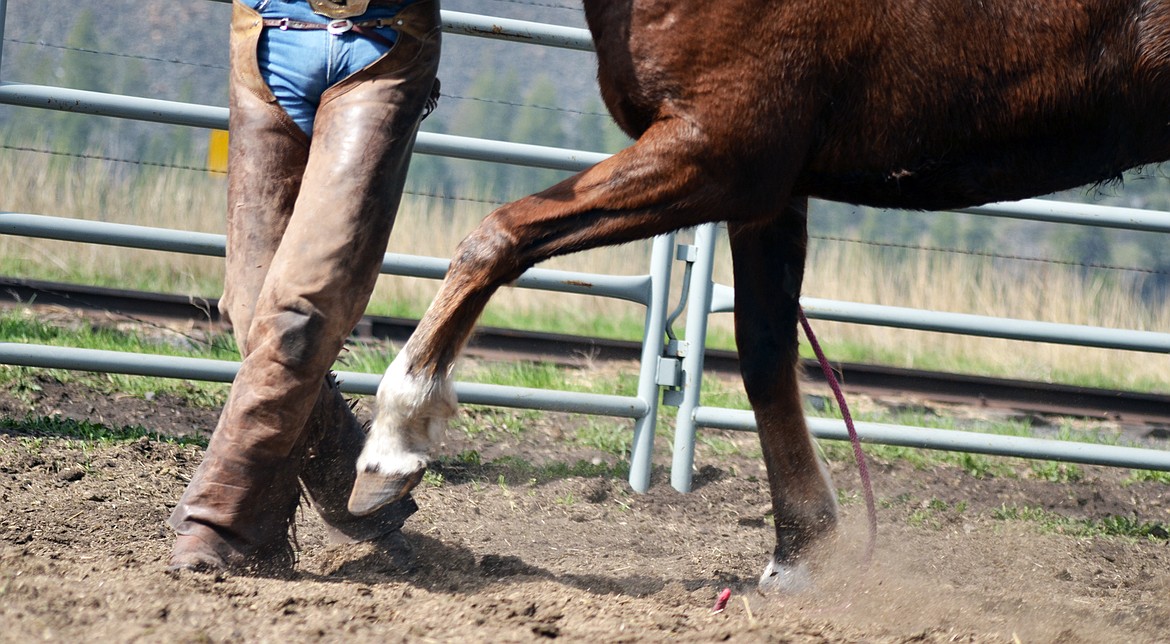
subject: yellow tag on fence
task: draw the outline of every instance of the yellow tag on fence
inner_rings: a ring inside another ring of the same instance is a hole
[[[207,167],[210,172],[223,173],[227,173],[228,159],[228,146],[229,136],[227,131],[223,130],[212,130],[210,133],[207,160]]]

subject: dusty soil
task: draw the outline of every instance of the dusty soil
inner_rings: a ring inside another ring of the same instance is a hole
[[[831,465],[843,498],[843,528],[834,553],[821,565],[816,588],[797,596],[760,596],[754,585],[774,542],[766,493],[753,435],[721,435],[741,449],[700,450],[697,490],[684,496],[671,490],[663,467],[650,494],[634,495],[621,479],[602,477],[538,478],[491,462],[507,454],[540,463],[614,460],[613,456],[570,444],[565,433],[583,420],[569,417],[513,415],[507,422],[526,422],[524,431],[451,432],[438,473],[416,493],[421,509],[405,530],[416,549],[416,569],[405,573],[369,546],[325,547],[321,526],[309,510],[298,521],[300,561],[291,579],[164,572],[171,539],[164,521],[203,453],[198,444],[152,439],[92,442],[50,432],[0,431],[0,640],[7,641],[480,641],[602,641],[1145,642],[1170,641],[1170,543],[1164,538],[1077,537],[1044,529],[1040,522],[996,519],[991,512],[1006,505],[1041,507],[1072,519],[1125,518],[1170,525],[1170,486],[1150,482],[1122,485],[1129,472],[1085,467],[1080,482],[1040,481],[1023,465],[1016,476],[976,478],[954,466],[915,468],[903,462],[873,462],[880,536],[873,565],[861,566],[866,529],[855,466],[849,461]],[[42,378],[35,393],[0,393],[0,418],[55,414],[118,427],[135,424],[171,436],[207,435],[217,412],[163,396],[148,400],[101,395]],[[492,414],[472,411],[466,423],[487,427],[504,421]],[[714,601],[724,587],[733,591],[725,612],[712,613]],[[470,448],[479,451],[483,464],[465,463],[452,456]]]

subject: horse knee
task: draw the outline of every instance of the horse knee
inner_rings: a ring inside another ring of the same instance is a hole
[[[516,279],[527,267],[522,261],[521,256],[523,249],[515,233],[504,223],[504,219],[497,210],[486,218],[459,244],[451,261],[451,272],[472,277],[485,283],[503,283]]]

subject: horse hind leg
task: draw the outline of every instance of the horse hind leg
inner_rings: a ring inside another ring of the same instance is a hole
[[[817,541],[835,528],[837,513],[835,494],[826,468],[819,458],[804,420],[797,376],[797,317],[807,243],[806,226],[807,199],[796,199],[789,203],[778,217],[763,224],[729,226],[735,282],[735,331],[745,389],[754,410],[767,471],[775,521],[776,543],[774,553],[759,582],[762,590],[797,590],[809,583],[807,555]]]
[[[375,421],[358,465],[358,475],[349,509],[359,515],[403,495],[421,478],[430,443],[429,434],[444,425],[454,408],[448,372],[494,290],[520,276],[525,269],[552,256],[640,239],[724,218],[728,212],[750,212],[736,206],[746,197],[732,186],[731,172],[722,178],[711,175],[713,148],[696,138],[696,127],[679,118],[654,124],[634,145],[591,168],[543,192],[504,206],[487,217],[457,248],[445,281],[408,343],[393,362],[379,388]]]

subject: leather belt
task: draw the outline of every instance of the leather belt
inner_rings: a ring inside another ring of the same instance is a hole
[[[264,27],[286,30],[324,30],[335,36],[348,32],[352,32],[390,47],[395,43],[372,29],[391,27],[402,23],[395,18],[384,18],[355,22],[348,19],[338,19],[323,23],[304,21],[285,18],[269,18],[261,20]]]

